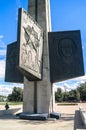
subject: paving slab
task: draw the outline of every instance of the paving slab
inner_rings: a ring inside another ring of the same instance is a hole
[[[41,121],[37,120],[38,121],[33,120],[29,120],[19,119],[20,118],[14,115],[7,115],[9,114],[2,116],[0,116],[0,130],[86,130],[83,128],[83,124],[82,124],[80,119],[79,116],[80,116],[78,112],[79,111],[79,107],[81,106],[85,108],[86,108],[86,103],[82,104],[80,104],[76,106],[58,106],[56,103],[56,112],[61,112],[61,118],[56,120],[54,119],[55,120],[50,120],[50,119],[45,121]],[[15,108],[10,106],[11,110],[12,109]],[[22,106],[20,107],[19,105],[19,108],[22,108]],[[15,107],[18,108],[18,106]],[[22,111],[17,111],[20,112]]]
[[[73,119],[75,118],[71,117],[66,117],[66,115],[62,115],[64,116],[62,117],[58,120],[50,120],[42,121],[38,121],[24,120],[20,119],[17,117],[13,115],[7,115],[0,117],[0,130],[73,130]]]

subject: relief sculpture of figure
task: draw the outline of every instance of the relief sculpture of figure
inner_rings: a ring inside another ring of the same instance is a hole
[[[22,64],[30,68],[30,69],[34,69],[32,70],[39,72],[39,65],[40,67],[39,63],[40,64],[38,61],[39,57],[38,58],[39,54],[38,56],[39,46],[39,41],[37,32],[35,31],[33,27],[32,26],[32,30],[31,32],[31,27],[27,27],[25,28],[24,26],[23,30],[24,28],[24,33],[25,43],[22,44],[22,53],[21,57],[22,61]]]

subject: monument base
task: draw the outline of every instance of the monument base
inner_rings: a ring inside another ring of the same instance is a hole
[[[48,116],[48,114],[40,113],[42,114],[37,114],[25,113],[21,113],[19,117],[20,119],[33,120],[47,120]]]
[[[55,119],[59,119],[61,117],[61,113],[57,112],[59,113],[54,113],[54,112],[49,114],[45,113],[39,113],[35,114],[26,112],[22,113],[20,113],[19,116],[20,119],[31,120],[47,120],[52,118]]]

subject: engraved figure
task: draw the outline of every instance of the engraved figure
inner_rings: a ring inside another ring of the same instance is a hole
[[[28,13],[24,12],[23,11],[22,17],[21,28],[22,26],[21,31],[22,38],[21,36],[20,55],[20,66],[26,70],[27,71],[31,70],[39,74],[40,72],[41,74],[41,70],[42,54],[42,49],[43,43],[42,45],[43,40],[42,36],[43,37],[42,29],[41,28]]]
[[[40,64],[38,60],[38,55],[39,45],[39,41],[37,32],[35,31],[33,27],[32,28],[29,26],[25,27],[27,28],[23,27],[24,31],[24,37],[26,42],[22,44],[22,55],[21,53],[22,64],[23,64],[31,69],[31,68],[35,71],[39,72],[39,65],[40,67],[39,63]]]

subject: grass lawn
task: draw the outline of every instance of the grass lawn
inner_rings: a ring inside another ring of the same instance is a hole
[[[8,102],[9,105],[22,105],[24,103],[22,102]],[[7,103],[5,102],[0,102],[0,105],[5,105]]]
[[[58,106],[63,105],[78,105],[78,103],[70,102],[64,102],[62,103],[57,103],[57,105],[60,105]]]

